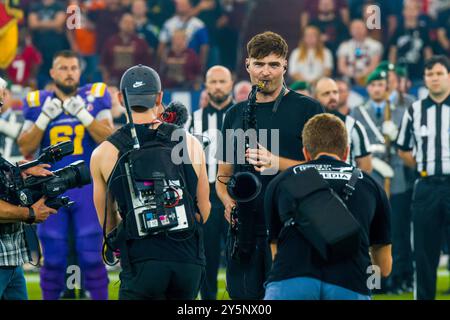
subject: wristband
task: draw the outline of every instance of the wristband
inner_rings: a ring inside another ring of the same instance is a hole
[[[35,124],[40,130],[45,131],[51,119],[45,113],[41,112],[41,113],[35,122]]]
[[[91,125],[94,120],[94,118],[87,110],[83,108],[76,116],[81,123],[82,123],[84,127],[87,127]]]
[[[24,221],[28,224],[33,224],[35,222],[36,218],[36,216],[33,208],[31,207],[29,207],[29,215],[26,221]]]

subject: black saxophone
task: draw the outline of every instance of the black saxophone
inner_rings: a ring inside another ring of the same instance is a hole
[[[227,190],[230,196],[236,201],[236,205],[231,212],[230,232],[232,236],[232,245],[231,258],[243,261],[249,259],[255,245],[254,226],[254,214],[248,210],[240,210],[243,205],[257,198],[262,188],[262,184],[255,171],[253,166],[246,159],[244,164],[239,165],[240,169],[230,179],[227,184]],[[258,92],[264,88],[265,82],[260,82],[253,86],[248,98],[248,102],[244,112],[243,123],[243,130],[245,133],[245,151],[250,147],[250,139],[248,130],[252,130],[256,133],[258,129],[256,115],[256,96]]]

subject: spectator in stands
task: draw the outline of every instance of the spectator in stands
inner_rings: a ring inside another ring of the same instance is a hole
[[[362,7],[361,16],[363,20],[367,24],[368,22],[373,23],[374,21],[372,17],[377,12],[372,9],[374,5],[373,4],[369,2],[369,3],[366,2]],[[368,28],[368,36],[373,39],[380,42],[380,43],[384,43],[384,39],[383,35],[384,31],[389,28],[374,28],[370,27],[372,28]],[[384,12],[380,10],[381,13],[385,13]],[[383,26],[383,24],[380,25]]]
[[[221,53],[219,49],[219,41],[222,35],[223,28],[229,20],[222,9],[221,0],[197,0],[198,4],[193,7],[191,14],[198,17],[205,25],[208,32],[209,42],[210,47],[207,65],[210,67],[221,63]]]
[[[330,76],[333,69],[333,58],[330,50],[325,47],[321,39],[321,34],[319,29],[314,26],[308,26],[304,31],[302,40],[299,43],[298,48],[293,50],[289,58],[289,64],[288,73],[292,80],[297,81],[305,81],[311,84],[312,83],[325,76]]]
[[[42,55],[42,64],[39,70],[38,76],[38,84],[39,88],[43,88],[50,80],[49,71],[52,65],[53,55],[57,52],[69,48],[69,44],[66,35],[65,21],[66,15],[64,6],[55,0],[40,0],[42,1],[37,1],[31,5],[30,12],[28,18],[28,27],[32,32],[33,42]]]
[[[219,45],[221,57],[221,64],[231,70],[235,70],[238,51],[238,45],[239,35],[241,34],[243,25],[246,19],[248,10],[248,0],[222,0],[222,8],[227,18],[226,24],[222,30],[222,35],[219,39]]]
[[[132,4],[131,8],[131,12],[133,16],[134,20],[136,24],[136,31],[138,36],[146,41],[149,46],[151,50],[152,56],[156,51],[158,46],[158,42],[159,28],[150,21],[147,15],[148,11],[147,4],[145,0],[135,0]]]
[[[190,0],[175,0],[176,10],[176,15],[165,22],[159,36],[158,57],[158,64],[160,63],[169,45],[176,30],[183,29],[185,30],[187,37],[188,47],[194,50],[199,55],[201,63],[202,71],[205,70],[209,49],[209,42],[208,33],[204,23],[196,17],[191,17],[192,7]]]
[[[110,37],[105,44],[101,56],[101,68],[104,82],[110,85],[118,86],[122,74],[131,66],[141,64],[150,65],[151,61],[150,50],[145,40],[143,40],[136,35],[135,28],[136,28],[133,17],[130,13],[125,13],[120,20],[119,27],[119,33]]]
[[[380,62],[383,50],[383,47],[381,43],[367,36],[367,28],[363,20],[353,20],[351,24],[350,30],[352,37],[350,40],[346,41],[339,46],[337,54],[338,58],[338,70],[341,75],[359,85],[364,85],[367,77],[376,67]]]
[[[398,24],[398,21],[401,15],[401,11],[402,1],[374,0],[348,0],[348,4],[350,11],[350,16],[352,20],[357,19],[364,19],[364,21],[373,21],[372,18],[367,19],[369,15],[373,15],[375,12],[368,6],[375,6],[379,9],[380,15],[376,18],[380,20],[381,28],[376,28],[369,30],[369,36],[385,44],[395,31]]]
[[[84,67],[80,81],[81,85],[88,83],[99,82],[102,80],[98,66],[97,41],[97,36],[94,23],[88,19],[87,14],[88,10],[97,10],[103,6],[97,1],[88,5],[81,1],[77,0],[71,0],[69,5],[78,6],[81,10],[81,14],[80,18],[81,26],[73,29],[69,29],[68,34],[69,41],[71,44],[72,50],[78,53],[83,62]]]
[[[196,53],[192,49],[187,47],[187,36],[184,30],[176,30],[173,34],[170,49],[166,56],[162,58],[160,70],[161,79],[163,84],[163,87],[167,89],[185,89],[190,90],[194,89],[197,90],[200,88],[201,78],[200,80],[201,72],[200,62]]]
[[[19,36],[19,43],[16,56],[10,65],[7,70],[8,77],[11,82],[26,87],[32,87],[33,89],[37,89],[36,77],[39,67],[42,62],[42,57],[39,51],[35,47],[32,42],[32,39],[26,28],[21,28]]]
[[[420,13],[420,8],[418,4],[415,0],[405,0],[403,8],[403,21],[399,25],[396,32],[391,40],[389,50],[389,61],[395,64],[402,64],[407,66],[409,78],[414,82],[421,81],[423,76],[424,61],[434,55],[430,46],[429,33],[430,29],[424,20],[419,19]]]
[[[438,40],[441,47],[447,54],[448,55],[450,55],[450,4],[449,2],[449,7],[439,12],[437,21],[438,29]]]
[[[233,92],[234,100],[237,103],[247,100],[250,92],[251,92],[252,86],[250,82],[246,80],[242,80],[242,81],[237,82],[234,86]]]
[[[169,0],[147,0],[148,14],[149,20],[161,29],[164,23],[175,14],[175,5],[173,0],[167,1]]]
[[[310,22],[319,18],[319,16],[339,16],[341,20],[344,24],[349,25],[350,19],[349,11],[346,0],[320,0],[316,1],[304,1],[304,8],[301,14],[301,29],[305,28]]]
[[[106,41],[113,35],[118,33],[119,29],[119,22],[122,16],[125,12],[124,8],[120,5],[120,0],[105,0],[105,7],[94,10],[90,10],[88,15],[90,20],[95,23],[95,28],[97,35],[97,53],[101,53],[104,47]]]
[[[319,1],[319,10],[318,14],[316,18],[311,19],[310,25],[318,27],[321,32],[321,36],[322,40],[326,47],[330,49],[333,55],[333,60],[336,61],[336,52],[339,46],[342,42],[348,38],[348,27],[344,24],[340,15],[336,11],[332,0],[331,2],[329,1]],[[309,2],[313,4],[313,1]]]
[[[132,4],[135,0],[120,0],[120,4],[122,7],[123,8],[128,12],[132,11],[131,10]]]

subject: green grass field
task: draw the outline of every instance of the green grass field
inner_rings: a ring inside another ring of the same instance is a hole
[[[26,273],[27,285],[30,300],[41,300],[42,296],[39,284],[39,274],[35,273]],[[442,294],[449,288],[449,276],[446,269],[443,268],[439,270],[438,279],[437,300],[450,300],[450,295],[446,295]],[[109,300],[118,300],[119,278],[117,272],[110,272],[109,275],[110,280],[109,289]],[[229,298],[225,286],[225,271],[221,269],[219,276],[219,285],[218,300],[228,300]],[[375,295],[374,300],[413,300],[413,293],[407,293],[409,294],[393,295]]]

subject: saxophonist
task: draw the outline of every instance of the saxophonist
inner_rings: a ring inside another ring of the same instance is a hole
[[[299,150],[303,148],[301,133],[306,122],[315,115],[323,112],[321,105],[315,100],[287,89],[284,85],[284,75],[287,69],[287,59],[288,47],[285,40],[278,34],[271,32],[264,32],[253,37],[247,44],[248,57],[245,62],[253,88],[248,100],[232,106],[228,111],[223,122],[222,137],[217,149],[217,158],[219,162],[216,186],[217,193],[225,208],[225,217],[231,226],[227,239],[227,247],[226,251],[227,261],[226,279],[228,292],[231,299],[262,299],[264,295],[264,282],[271,266],[272,257],[276,254],[276,242],[269,246],[268,240],[279,236],[269,234],[264,215],[264,196],[265,188],[278,172],[300,163],[304,160]],[[234,190],[230,187],[229,180],[243,173],[250,184],[243,183],[243,187]],[[232,211],[235,217],[231,218]]]

